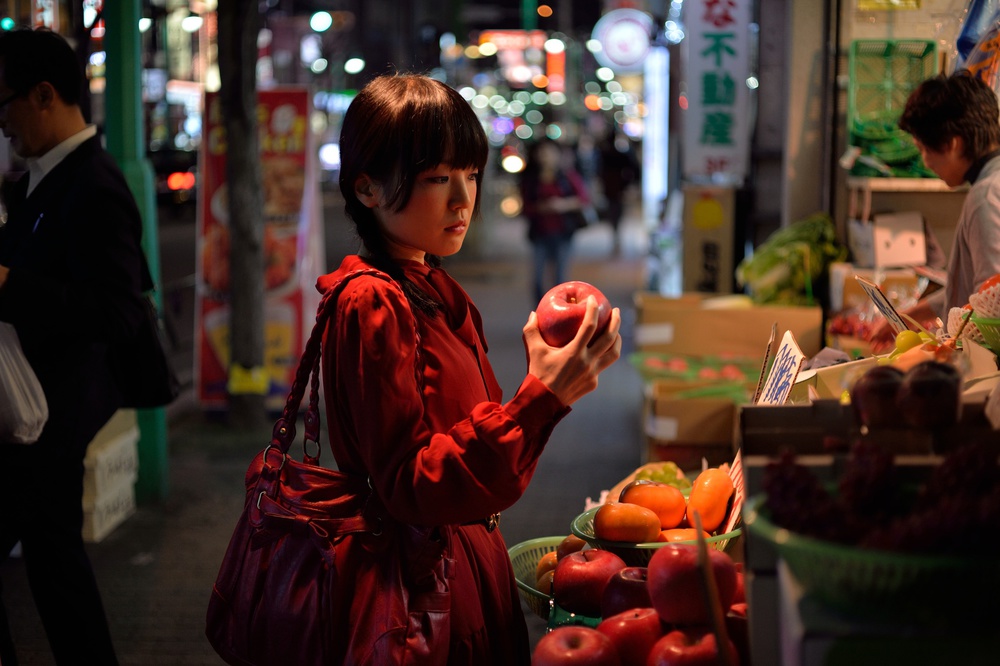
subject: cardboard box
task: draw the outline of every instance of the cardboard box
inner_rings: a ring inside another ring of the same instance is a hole
[[[703,457],[710,467],[732,462],[735,452],[734,443],[737,406],[732,400],[721,398],[678,398],[679,384],[674,382],[655,382],[649,386],[645,402],[643,431],[646,437],[646,462],[668,460],[675,462],[685,472],[701,469]]]
[[[102,540],[136,511],[136,505],[134,487],[134,480],[125,480],[116,487],[105,489],[95,497],[92,505],[84,508],[83,539],[88,542],[98,542]]]
[[[676,298],[667,297],[651,292],[637,292],[634,299],[637,315],[635,330],[635,343],[638,350],[697,355],[730,355],[764,358],[773,325],[777,323],[778,333],[777,345],[784,330],[791,330],[804,354],[814,356],[823,346],[822,310],[819,306],[809,307],[759,305],[727,308],[712,307],[718,302],[707,294],[684,294]]]
[[[138,474],[138,450],[137,446],[140,434],[134,410],[119,410],[98,433],[88,447],[84,463],[85,467],[83,501],[85,507],[92,506],[96,498],[110,489],[115,489],[127,482],[134,485]]]
[[[871,299],[861,287],[855,277],[860,276],[880,286],[883,292],[892,303],[897,306],[909,302],[921,296],[921,279],[913,268],[902,268],[878,270],[863,267],[847,262],[837,262],[830,265],[828,272],[830,279],[830,311],[835,312],[871,305]]]

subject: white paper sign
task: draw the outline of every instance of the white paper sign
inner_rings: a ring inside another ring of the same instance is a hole
[[[689,0],[682,5],[686,37],[681,44],[685,51],[682,59],[687,91],[685,98],[688,105],[684,115],[682,169],[684,177],[694,180],[709,177],[715,182],[742,183],[747,173],[750,152],[751,108],[750,91],[746,83],[750,73],[751,52],[750,41],[753,2],[749,0]]]
[[[907,324],[901,317],[892,304],[878,286],[872,282],[855,274],[855,278],[865,292],[869,295],[876,307],[886,318],[896,334],[908,328]]]
[[[783,336],[781,344],[777,352],[766,383],[756,404],[773,406],[785,404],[806,357],[797,344],[791,331],[786,331]]]

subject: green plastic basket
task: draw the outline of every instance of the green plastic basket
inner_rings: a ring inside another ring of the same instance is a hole
[[[982,317],[974,312],[971,317],[971,322],[975,324],[978,330],[981,332],[987,347],[995,353],[1000,353],[1000,319]]]
[[[667,542],[628,543],[602,540],[597,538],[594,531],[594,516],[601,507],[595,507],[579,515],[571,524],[571,532],[585,541],[592,547],[610,551],[621,557],[628,566],[647,566],[650,560],[657,550],[665,546]],[[729,532],[715,535],[706,539],[707,543],[719,550],[724,551],[734,539],[742,534],[741,527]],[[684,544],[696,544],[696,540],[673,542]]]
[[[851,615],[867,617],[889,613],[894,620],[927,621],[930,625],[952,621],[961,616],[973,617],[986,611],[1000,592],[1000,572],[995,561],[995,552],[979,557],[950,557],[891,552],[829,542],[793,533],[772,523],[763,509],[765,497],[757,496],[748,500],[744,506],[744,522],[751,539],[759,538],[772,546],[807,594]]]
[[[863,39],[853,41],[849,50],[848,115],[849,130],[857,128],[855,124],[875,120],[884,121],[899,117],[911,92],[924,80],[934,75],[937,69],[937,46],[933,40],[906,39],[902,40]],[[894,128],[886,127],[889,132]]]
[[[547,553],[556,551],[564,536],[538,538],[516,544],[508,549],[515,575],[515,580],[521,596],[532,612],[547,622],[548,629],[566,625],[581,625],[595,627],[600,623],[601,618],[584,616],[569,612],[562,608],[555,602],[553,597],[534,588],[536,566],[540,558]]]
[[[531,610],[542,619],[549,620],[551,596],[534,588],[537,565],[542,556],[550,552],[554,552],[565,537],[561,536],[538,538],[519,543],[508,549],[514,572],[517,586],[523,599]]]

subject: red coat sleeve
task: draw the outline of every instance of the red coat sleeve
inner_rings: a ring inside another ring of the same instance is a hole
[[[511,506],[523,494],[554,425],[570,410],[536,378],[529,376],[507,404],[489,401],[484,387],[479,401],[466,395],[475,382],[462,380],[479,362],[468,348],[470,367],[445,367],[436,372],[424,372],[420,349],[435,345],[466,345],[456,337],[448,338],[447,327],[421,321],[419,345],[415,319],[399,286],[378,279],[358,278],[349,283],[337,302],[334,318],[324,338],[324,378],[331,443],[341,469],[369,475],[378,495],[394,519],[418,525],[454,524],[474,521]],[[471,405],[465,413],[451,412],[426,397],[431,394],[448,397],[447,403]],[[428,392],[427,382],[435,383]]]

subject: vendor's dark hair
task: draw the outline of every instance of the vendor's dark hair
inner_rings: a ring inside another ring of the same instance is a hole
[[[425,76],[413,74],[395,74],[378,77],[364,87],[352,102],[344,117],[340,139],[341,166],[339,181],[347,215],[353,220],[359,236],[372,257],[372,263],[389,274],[400,283],[412,304],[423,312],[435,313],[441,306],[406,278],[398,264],[389,256],[386,242],[376,222],[375,213],[358,199],[354,188],[358,178],[364,174],[378,183],[387,195],[387,205],[397,212],[408,204],[419,173],[445,163],[456,169],[478,168],[480,183],[490,150],[482,126],[471,106],[457,91],[445,84]],[[481,190],[478,187],[471,219],[479,219]],[[440,257],[428,255],[427,262],[439,266]]]
[[[963,139],[965,146],[965,157],[973,161],[987,154],[1000,143],[1000,113],[996,94],[988,85],[967,70],[960,70],[950,75],[941,75],[925,80],[910,94],[898,123],[899,127],[912,135],[931,150],[941,151],[949,140],[957,136]]]

